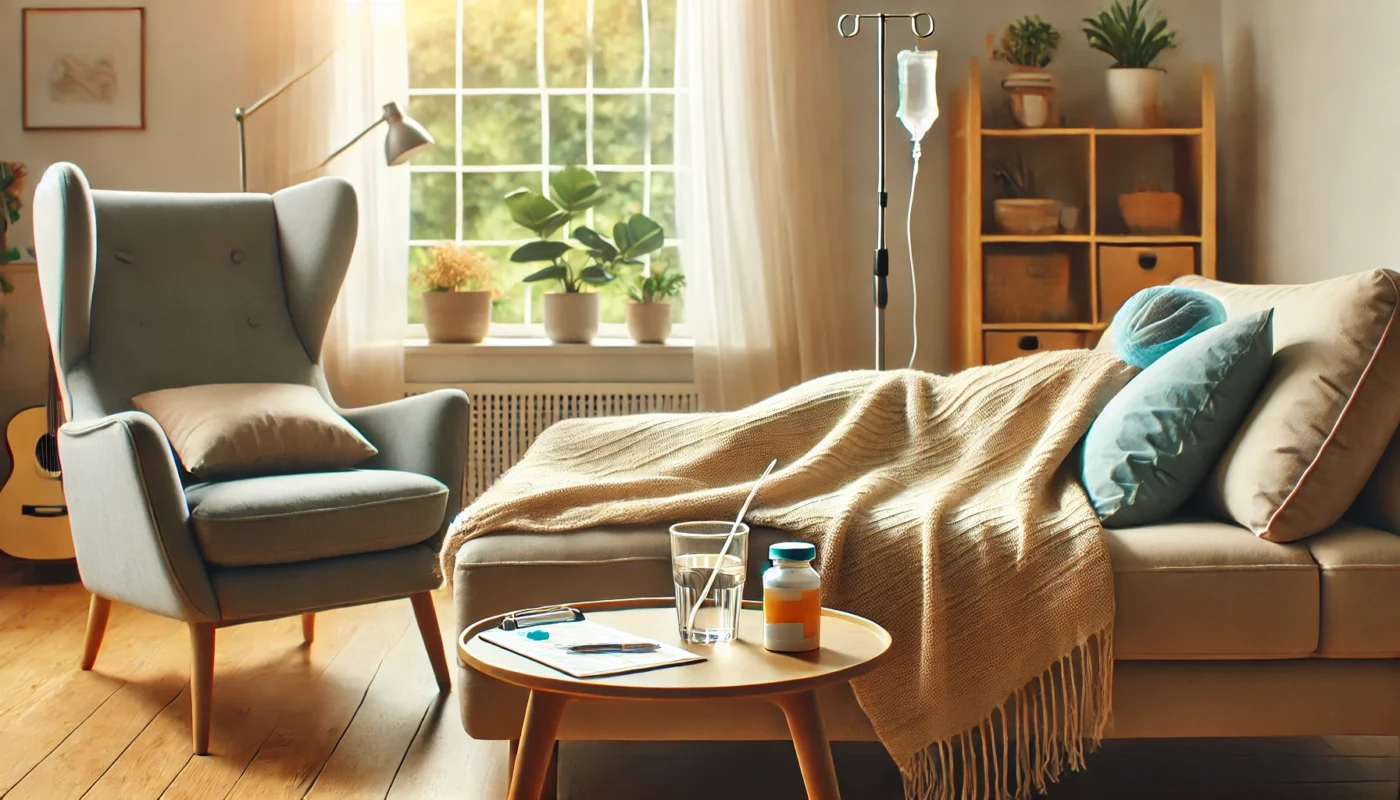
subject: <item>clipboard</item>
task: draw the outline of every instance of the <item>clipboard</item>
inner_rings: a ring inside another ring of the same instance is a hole
[[[605,677],[702,662],[707,659],[681,648],[622,631],[586,620],[583,613],[577,609],[564,606],[553,606],[516,612],[506,616],[500,626],[477,634],[480,639],[578,679]],[[647,643],[660,645],[654,652],[569,653],[570,646],[603,643]]]

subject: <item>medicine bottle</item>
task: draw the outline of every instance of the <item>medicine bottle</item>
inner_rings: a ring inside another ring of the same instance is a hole
[[[814,544],[790,542],[770,545],[769,558],[774,565],[763,574],[764,645],[767,650],[783,652],[798,652],[814,650],[820,646],[821,603],[820,576],[810,565],[816,554]]]

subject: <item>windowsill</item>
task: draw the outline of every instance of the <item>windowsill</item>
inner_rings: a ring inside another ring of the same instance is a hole
[[[407,383],[430,384],[509,383],[690,383],[693,379],[693,342],[675,338],[663,345],[637,344],[628,339],[599,337],[591,344],[556,344],[542,338],[490,338],[479,344],[435,344],[420,338],[405,339],[405,379]]]

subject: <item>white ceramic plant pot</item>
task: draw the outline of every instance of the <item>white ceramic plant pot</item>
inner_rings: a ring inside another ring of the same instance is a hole
[[[1059,127],[1060,117],[1056,104],[1056,88],[1053,76],[1041,69],[1033,68],[1023,68],[1009,74],[1003,81],[1002,86],[1006,92],[1013,117],[1018,125],[1027,128]]]
[[[548,338],[555,343],[590,343],[596,335],[599,324],[599,302],[597,293],[573,292],[547,293],[544,298],[544,326]]]
[[[672,329],[672,307],[670,303],[627,303],[626,308],[626,321],[629,332],[635,342],[641,344],[664,344]]]
[[[485,338],[489,330],[491,314],[491,293],[487,291],[469,292],[425,292],[421,295],[425,325],[430,343],[479,343]]]
[[[1107,71],[1107,89],[1110,108],[1115,124],[1122,128],[1146,128],[1161,127],[1167,125],[1168,109],[1166,93],[1166,72],[1155,68],[1112,68]]]

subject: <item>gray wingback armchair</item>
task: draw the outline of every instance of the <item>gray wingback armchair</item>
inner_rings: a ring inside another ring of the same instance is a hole
[[[194,752],[208,750],[215,628],[220,626],[301,614],[305,641],[312,641],[317,610],[409,597],[439,686],[450,691],[447,664],[430,592],[440,584],[435,558],[441,538],[461,504],[468,401],[459,390],[440,391],[372,407],[338,411],[380,451],[354,470],[201,483],[181,468],[156,420],[133,409],[131,398],[146,391],[212,383],[290,383],[314,386],[330,401],[319,363],[325,332],[356,241],[357,207],[354,189],[344,180],[323,178],[270,195],[141,193],[91,190],[81,170],[68,163],[48,168],[34,196],[35,239],[50,342],[69,421],[60,431],[59,444],[69,514],[81,578],[92,594],[82,668],[93,667],[113,600],[189,623],[192,646],[191,696]]]

